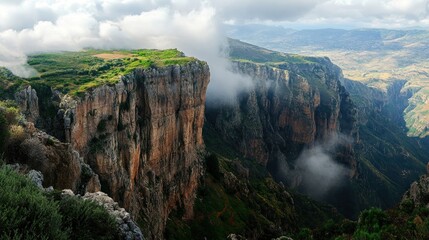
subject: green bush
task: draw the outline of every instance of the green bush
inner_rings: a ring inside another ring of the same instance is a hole
[[[380,232],[380,231],[383,226],[387,224],[388,218],[386,213],[382,210],[378,208],[371,208],[371,209],[363,211],[360,216],[359,219],[358,225],[358,229],[367,231],[367,232],[371,233],[376,232]]]
[[[119,239],[118,230],[115,220],[104,208],[91,201],[80,200],[76,197],[70,197],[62,199],[59,192],[50,193],[46,195],[29,180],[24,176],[17,173],[8,166],[2,166],[0,169],[0,239],[81,239],[85,240],[94,239]]]
[[[5,148],[6,143],[9,137],[9,134],[7,121],[2,111],[0,111],[0,152],[3,152]]]
[[[0,167],[0,238],[5,239],[67,239],[67,232],[62,230],[61,226],[62,218],[58,211],[58,205],[54,202],[49,201],[37,187],[25,177],[18,174],[8,167]]]
[[[294,239],[299,240],[312,240],[313,238],[312,234],[310,229],[306,228],[301,228],[303,229],[300,229],[299,233],[296,235]]]
[[[9,140],[11,133],[8,128],[12,125],[17,124],[20,116],[19,110],[18,108],[13,101],[0,101],[0,154],[3,153],[7,146],[6,145]]]
[[[89,239],[119,239],[117,226],[114,218],[101,206],[91,201],[81,200],[75,197],[69,197],[61,200],[59,203],[59,210],[63,217],[63,225],[71,230],[70,239],[82,240]]]
[[[353,236],[353,239],[358,240],[382,240],[381,235],[378,231],[378,233],[370,233],[364,230],[357,230]]]

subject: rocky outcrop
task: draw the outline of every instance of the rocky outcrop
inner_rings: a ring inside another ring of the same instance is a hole
[[[37,170],[42,174],[43,186],[46,187],[52,186],[57,189],[62,189],[66,188],[71,189],[76,192],[95,191],[100,190],[100,184],[97,175],[93,172],[85,167],[86,165],[83,161],[78,152],[73,150],[70,144],[64,143],[42,131],[35,128],[31,122],[25,124],[25,135],[22,140],[11,143],[6,151],[8,162],[21,164],[24,168]],[[30,178],[38,179],[36,172],[30,172]]]
[[[207,107],[207,120],[219,131],[226,141],[241,151],[246,157],[255,159],[260,163],[267,166],[275,176],[279,176],[279,171],[283,171],[287,168],[293,168],[294,162],[304,146],[310,146],[319,141],[321,142],[329,140],[331,136],[341,133],[354,139],[358,139],[356,120],[356,110],[347,92],[339,81],[342,77],[341,70],[326,58],[314,59],[319,62],[304,64],[290,64],[286,63],[273,66],[248,62],[235,62],[234,67],[237,73],[250,76],[253,86],[249,90],[241,92],[236,102],[222,105],[209,103]],[[351,156],[352,147],[348,144],[342,151],[341,162],[349,167],[352,176],[357,163]]]
[[[170,66],[161,68],[137,69],[128,75],[121,78],[117,84],[100,86],[87,92],[83,97],[75,98],[55,92],[45,93],[38,102],[56,102],[39,113],[38,121],[45,131],[57,137],[57,139],[39,131],[35,131],[32,137],[34,144],[40,146],[40,160],[24,162],[33,168],[42,172],[45,178],[45,183],[60,189],[68,188],[81,193],[102,190],[130,212],[134,219],[138,219],[145,223],[145,237],[161,240],[169,212],[178,207],[185,209],[184,219],[193,216],[193,204],[199,180],[204,171],[199,152],[204,150],[202,131],[204,121],[205,95],[209,79],[209,69],[207,63],[195,61],[186,64]],[[30,87],[15,96],[23,103],[35,103],[20,106],[30,121],[35,120],[38,111],[36,91]],[[53,106],[57,113],[52,115]]]
[[[39,117],[39,101],[36,90],[30,87],[32,86],[29,86],[24,89],[20,91],[15,94],[15,100],[18,105],[20,108],[21,112],[25,115],[27,120],[35,123]]]
[[[105,193],[101,192],[90,193],[86,193],[84,196],[76,195],[69,189],[64,189],[61,194],[62,198],[73,197],[77,197],[83,200],[92,201],[104,207],[110,215],[114,217],[117,223],[121,238],[125,240],[143,240],[144,238],[140,228],[137,225],[131,218],[130,213],[126,212],[124,208],[119,207],[119,204],[116,202]]]
[[[429,207],[429,164],[428,162],[427,167],[428,171],[427,171],[426,175],[421,176],[419,180],[412,183],[409,189],[403,196],[401,203],[403,204],[407,202],[411,202],[412,203],[414,207]]]

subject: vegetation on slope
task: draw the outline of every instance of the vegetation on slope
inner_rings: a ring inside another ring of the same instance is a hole
[[[338,220],[342,218],[332,207],[324,206],[313,201],[304,196],[287,192],[283,186],[275,182],[264,167],[249,159],[243,159],[241,155],[229,146],[210,125],[205,124],[204,137],[207,149],[211,153],[206,159],[206,167],[207,171],[202,185],[199,190],[194,209],[195,217],[191,220],[183,220],[180,209],[170,215],[166,231],[166,238],[172,239],[224,239],[231,233],[242,235],[250,239],[270,239],[284,235],[289,235],[298,231],[300,227],[315,227],[330,219]]]
[[[10,149],[10,145],[14,145],[24,139],[24,131],[23,127],[19,125],[19,122],[23,120],[20,113],[18,108],[13,101],[0,101],[0,156],[2,156],[6,150]]]
[[[429,239],[429,208],[425,207],[414,207],[408,202],[400,205],[400,206],[390,210],[384,211],[378,208],[373,208],[363,211],[360,215],[358,221],[351,221],[345,220],[338,222],[330,221],[326,222],[323,226],[312,230],[304,229],[299,233],[294,236],[295,240],[344,240],[389,240],[424,239]]]
[[[119,76],[125,75],[130,73],[137,68],[161,67],[170,65],[183,64],[196,60],[191,57],[185,57],[182,52],[175,49],[165,50],[120,50],[116,51],[96,50],[90,50],[79,52],[69,52],[47,53],[28,56],[28,64],[38,71],[38,75],[28,79],[23,79],[15,76],[6,69],[0,67],[0,92],[6,96],[14,93],[17,88],[24,84],[37,85],[44,85],[56,90],[73,95],[81,94],[88,90],[101,85],[108,84],[116,84],[119,80]]]
[[[389,208],[394,206],[400,199],[402,195],[412,182],[420,176],[425,171],[425,165],[429,151],[429,145],[420,139],[416,138],[408,137],[405,130],[405,123],[401,116],[406,100],[399,96],[400,86],[395,89],[388,90],[389,94],[386,94],[376,89],[370,88],[361,83],[349,80],[345,80],[345,84],[350,93],[352,99],[356,104],[360,113],[359,135],[360,141],[355,144],[355,155],[359,163],[358,167],[359,175],[353,183],[354,192],[358,193],[359,198],[354,198],[354,205],[358,207],[356,213],[366,208],[373,206],[377,206],[383,208]]]
[[[295,54],[289,54],[273,51],[242,42],[234,39],[229,39],[228,43],[230,47],[229,55],[233,60],[240,61],[251,61],[256,63],[271,64],[289,63],[300,64],[309,64],[313,63],[318,59],[311,57],[307,57]]]
[[[357,163],[357,173],[355,177],[343,183],[345,187],[334,193],[329,195],[327,201],[337,207],[339,211],[352,219],[356,219],[362,210],[374,206],[385,208],[391,207],[398,202],[403,193],[408,187],[410,183],[423,173],[426,159],[429,154],[428,148],[424,141],[406,136],[405,123],[401,114],[407,103],[406,95],[402,95],[401,91],[404,81],[394,83],[384,92],[353,81],[344,80],[345,85],[359,113],[359,139],[353,144],[354,148],[353,156]],[[322,58],[313,58],[313,64],[299,64],[287,62],[291,67],[302,76],[306,77],[311,85],[318,88],[323,99],[332,99],[328,96],[336,93],[326,88],[326,84],[315,76],[319,66],[327,64],[317,63],[325,60]],[[271,58],[276,52],[268,50],[252,45],[233,40],[231,40],[231,53],[238,58],[242,53],[245,58],[258,59],[259,55],[267,64],[276,66],[272,62],[277,60],[276,57]],[[279,67],[284,67],[280,63]]]
[[[119,239],[116,222],[103,207],[93,202],[80,200],[74,197],[61,198],[59,193],[43,193],[37,186],[24,176],[19,174],[6,165],[0,168],[0,239],[110,239]]]
[[[27,178],[19,174],[6,165],[0,166],[0,239],[119,239],[116,222],[102,206],[90,201],[84,201],[74,197],[62,198],[59,192],[44,193]],[[21,125],[24,121],[16,105],[11,101],[0,101],[0,156],[5,156],[22,154],[15,149],[20,149],[20,145],[25,138],[25,133],[24,129]],[[38,154],[36,150],[33,154]]]
[[[409,105],[403,113],[407,126],[409,136],[424,138],[429,135],[429,116],[427,107],[429,102],[429,64],[427,57],[429,30],[400,30],[366,29],[345,30],[335,29],[321,29],[296,31],[276,28],[266,26],[262,29],[238,27],[231,32],[232,36],[264,47],[281,51],[314,56],[328,56],[343,69],[345,77],[361,82],[370,87],[385,91],[397,80],[406,80],[408,84],[404,85],[404,92],[412,92]]]

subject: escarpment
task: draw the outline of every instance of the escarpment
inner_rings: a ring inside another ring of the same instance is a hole
[[[250,76],[253,85],[246,91],[241,92],[236,102],[222,105],[209,103],[207,109],[207,119],[209,123],[214,125],[218,131],[222,131],[225,140],[236,146],[246,157],[256,159],[262,164],[267,166],[274,176],[280,176],[280,171],[293,166],[293,162],[299,155],[303,147],[313,145],[317,142],[324,142],[340,134],[356,139],[358,138],[356,122],[356,110],[347,93],[339,81],[342,76],[339,68],[326,59],[316,59],[320,62],[304,64],[295,64],[283,63],[276,66],[243,61],[234,61],[234,69],[241,74]],[[351,156],[352,147],[349,143],[343,151],[350,153],[348,157],[338,159],[350,169],[350,176],[354,175],[356,163]]]
[[[190,218],[193,214],[193,204],[199,180],[203,172],[201,152],[204,148],[202,130],[204,121],[205,95],[209,79],[209,69],[206,63],[195,60],[187,63],[161,67],[153,67],[145,69],[136,69],[121,78],[118,83],[100,86],[86,92],[78,97],[72,97],[54,92],[51,97],[60,99],[55,115],[41,115],[37,121],[53,123],[42,125],[51,127],[45,130],[67,143],[76,151],[98,176],[101,184],[101,189],[131,213],[134,219],[139,220],[142,224],[145,237],[151,239],[162,239],[168,215],[174,209],[184,209],[184,218]],[[26,89],[26,96],[32,95],[33,91]],[[23,103],[32,101],[22,99]],[[25,109],[34,116],[33,111]],[[39,95],[39,103],[43,102]]]

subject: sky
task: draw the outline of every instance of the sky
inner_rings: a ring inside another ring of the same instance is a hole
[[[126,48],[177,48],[186,54],[207,61],[211,67],[212,81],[209,91],[209,96],[230,97],[234,95],[239,87],[247,84],[245,78],[233,74],[229,69],[229,64],[223,54],[227,48],[223,28],[224,24],[266,24],[297,28],[339,27],[348,28],[376,27],[403,28],[417,27],[424,28],[429,27],[428,8],[428,0],[263,0],[203,0],[68,0],[0,0],[0,66],[5,66],[20,76],[27,77],[36,73],[25,65],[27,55],[39,52],[54,51],[72,51],[81,50],[88,47],[109,49]],[[237,81],[228,80],[233,78]]]
[[[328,27],[347,28],[414,28],[416,27],[425,28],[429,26],[428,10],[429,6],[429,0],[297,0],[289,1],[265,0],[263,6],[260,1],[253,1],[239,0],[237,1],[221,1],[217,6],[224,21],[231,23],[258,23],[271,24],[296,28],[324,28]]]

